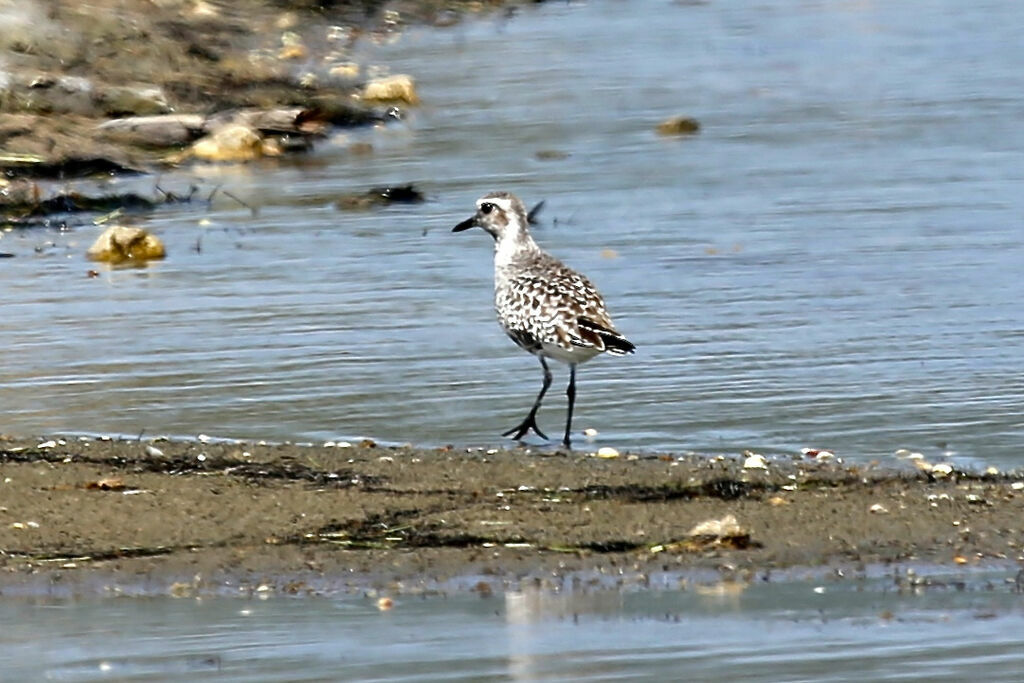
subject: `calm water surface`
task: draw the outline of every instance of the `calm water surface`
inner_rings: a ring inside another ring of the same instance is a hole
[[[117,681],[480,680],[687,680],[766,681],[963,680],[1018,681],[1024,666],[1024,596],[1011,593],[1004,580],[960,577],[948,585],[913,593],[898,593],[890,581],[759,583],[737,593],[706,590],[574,593],[512,592],[492,597],[399,597],[391,611],[380,612],[374,599],[130,599],[83,601],[10,599],[0,603],[0,667],[6,680]]]
[[[550,3],[509,20],[488,19],[445,30],[412,30],[394,46],[361,48],[360,59],[416,75],[425,104],[402,126],[354,134],[374,144],[373,156],[351,155],[341,135],[299,160],[243,167],[199,168],[160,179],[164,187],[221,186],[260,209],[255,216],[222,194],[212,204],[164,209],[145,223],[169,244],[169,259],[144,269],[107,271],[88,280],[83,252],[101,229],[87,225],[62,234],[38,230],[4,235],[0,247],[18,256],[0,261],[0,431],[196,434],[295,441],[362,437],[426,444],[496,445],[529,406],[541,380],[537,362],[511,345],[492,320],[490,242],[482,232],[451,235],[448,229],[471,212],[474,199],[493,188],[515,191],[529,203],[547,200],[538,241],[600,284],[619,327],[639,346],[636,357],[598,359],[581,368],[577,426],[600,429],[600,444],[657,449],[791,452],[804,446],[828,447],[851,459],[879,457],[904,447],[979,463],[1019,467],[1024,436],[1024,305],[1021,301],[1024,126],[1024,13],[1015,1],[833,2],[787,3]],[[332,206],[339,192],[415,180],[432,198],[425,205],[343,214]],[[656,137],[654,124],[675,113],[696,116],[704,126],[699,136],[677,140]],[[553,390],[540,423],[557,434],[565,397]],[[542,149],[567,153],[562,160],[537,160]]]

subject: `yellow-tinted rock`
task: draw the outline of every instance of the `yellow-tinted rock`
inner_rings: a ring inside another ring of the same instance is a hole
[[[156,259],[161,259],[165,257],[165,247],[159,239],[141,228],[130,226],[115,225],[110,227],[102,233],[87,251],[87,256],[93,260],[115,264],[126,262],[139,262]]]
[[[414,81],[411,76],[404,74],[398,74],[375,79],[367,83],[362,93],[363,100],[382,102],[401,102],[412,105],[418,104],[420,100],[416,92]]]
[[[659,134],[664,135],[685,135],[698,133],[700,129],[700,124],[695,118],[679,116],[670,118],[658,124],[656,129]]]
[[[291,60],[306,59],[308,52],[305,46],[301,44],[292,44],[290,45],[284,45],[278,53],[278,58],[284,60]]]
[[[191,155],[196,158],[208,161],[234,162],[249,161],[266,156],[276,156],[280,154],[280,148],[275,142],[266,140],[254,129],[243,125],[228,125],[195,142],[190,149]]]
[[[337,78],[358,78],[360,71],[360,67],[358,63],[349,61],[332,66],[328,72],[330,76]]]

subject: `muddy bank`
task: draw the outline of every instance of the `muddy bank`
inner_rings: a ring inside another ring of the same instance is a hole
[[[499,450],[388,448],[361,443],[347,447],[65,439],[0,440],[0,582],[6,586],[55,585],[186,593],[230,587],[299,592],[318,586],[378,585],[384,587],[475,576],[497,581],[589,571],[639,582],[652,572],[708,570],[742,580],[755,579],[782,567],[835,565],[851,570],[881,563],[928,563],[954,566],[1020,562],[1024,536],[1024,476],[957,472],[940,476],[908,469],[852,467],[798,457],[769,459],[767,469],[743,469],[743,458],[652,455],[606,459],[583,453],[542,455],[525,449]],[[696,525],[733,516],[733,530],[720,536],[693,534]]]
[[[451,25],[470,15],[517,3],[350,0],[335,2],[256,0],[228,3],[187,0],[132,1],[106,0],[81,4],[47,0],[7,0],[0,3],[0,23],[7,29],[0,39],[0,171],[6,178],[59,179],[99,174],[151,171],[194,158],[237,161],[237,155],[224,159],[191,153],[191,145],[228,125],[244,125],[260,138],[257,157],[304,150],[329,127],[369,125],[400,117],[402,109],[418,102],[412,79],[390,74],[386,64],[363,63],[358,50],[363,44],[396,41],[408,25]]]

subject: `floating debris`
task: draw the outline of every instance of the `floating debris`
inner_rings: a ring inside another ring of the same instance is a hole
[[[690,135],[698,133],[701,127],[699,121],[695,118],[683,116],[676,116],[665,120],[658,124],[656,128],[657,133],[664,136]]]
[[[543,150],[539,150],[534,154],[536,160],[543,161],[553,161],[562,160],[567,158],[571,155],[569,153],[561,150],[551,149],[547,149]]]
[[[382,597],[378,599],[376,604],[378,609],[381,611],[386,611],[392,609],[394,606],[394,602],[392,598],[386,597]]]
[[[380,206],[384,206],[395,203],[420,203],[426,200],[423,193],[412,184],[376,187],[362,193],[351,193],[342,195],[335,203],[335,207],[341,210],[366,210]]]

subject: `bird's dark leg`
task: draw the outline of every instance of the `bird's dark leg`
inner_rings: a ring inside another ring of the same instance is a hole
[[[564,438],[563,442],[566,449],[571,449],[570,440],[571,427],[573,414],[576,391],[575,384],[576,368],[576,364],[570,364],[570,380],[566,392],[568,400],[568,412]]]
[[[542,400],[552,381],[552,375],[544,357],[539,356],[544,373],[543,385],[536,399],[534,404],[526,418],[517,426],[503,433],[503,436],[510,436],[516,440],[520,439],[532,428],[536,434],[545,439],[549,439],[538,427],[535,420],[536,414],[541,404]]]

